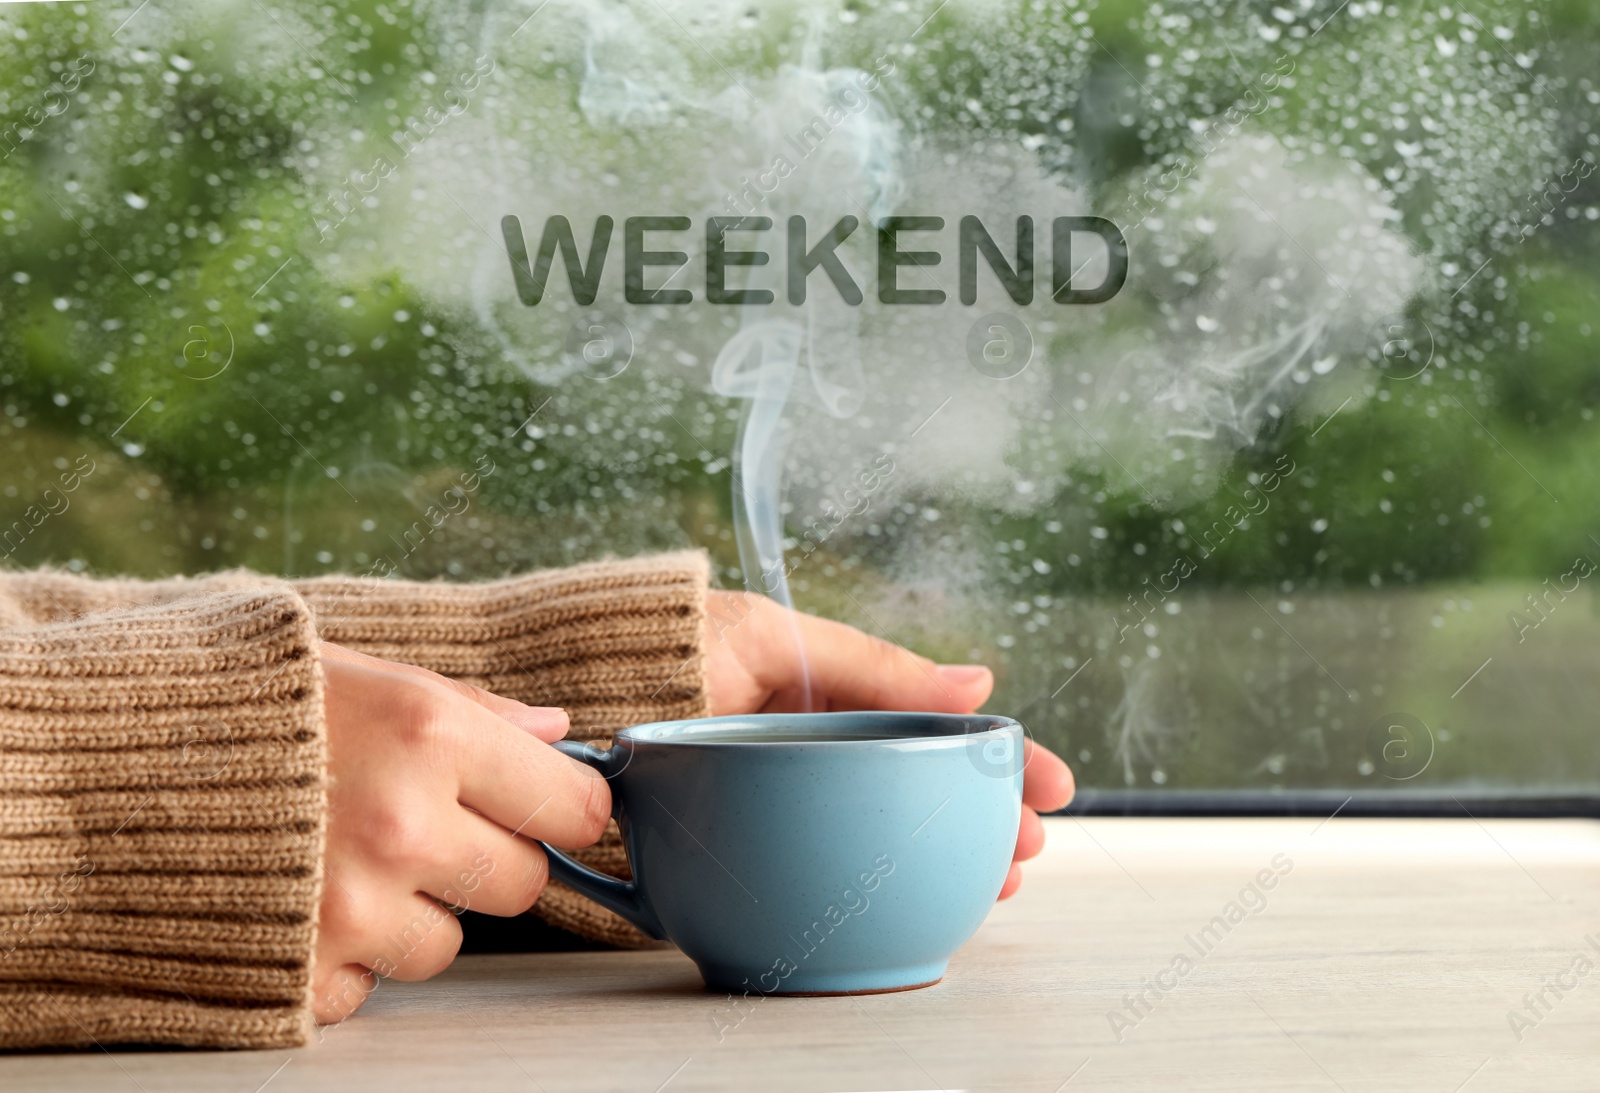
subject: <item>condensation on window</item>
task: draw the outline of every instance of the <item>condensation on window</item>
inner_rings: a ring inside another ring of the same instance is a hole
[[[0,526],[9,563],[156,575],[243,565],[295,575],[339,570],[467,580],[592,557],[695,545],[711,551],[720,583],[774,594],[948,661],[981,660],[998,671],[992,711],[1018,716],[1096,788],[1590,786],[1600,774],[1586,728],[1594,638],[1595,349],[1600,28],[1576,6],[1337,3],[856,2],[800,5],[530,2],[477,4],[17,5],[0,16]],[[565,217],[583,263],[600,217],[614,224],[592,299],[580,303],[560,254],[535,305],[516,280],[552,217]],[[625,223],[658,216],[644,249],[684,258],[645,268],[640,288],[689,292],[688,304],[630,303],[625,288]],[[1014,267],[1020,217],[1032,221],[1031,279],[979,257],[965,304],[960,224],[973,217]],[[858,302],[820,265],[790,302],[794,217],[807,250],[840,223],[855,224],[835,253]],[[895,246],[929,258],[894,269],[897,288],[941,303],[885,302],[879,227],[906,217]],[[710,269],[708,221],[748,218],[721,237],[722,273]],[[712,303],[723,292],[771,292],[772,303]]]

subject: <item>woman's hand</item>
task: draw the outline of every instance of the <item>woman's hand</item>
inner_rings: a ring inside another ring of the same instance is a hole
[[[1057,755],[1029,740],[1024,741],[1024,781],[1022,814],[1014,860],[998,898],[1003,900],[1016,893],[1022,882],[1020,862],[1036,856],[1043,850],[1045,836],[1039,813],[1055,811],[1065,807],[1074,796],[1075,784],[1070,769]]]
[[[545,857],[532,838],[573,849],[598,841],[610,816],[610,790],[599,774],[548,746],[565,735],[569,719],[561,709],[526,706],[419,668],[392,663],[324,643],[322,647],[330,764],[329,819],[319,926],[313,964],[314,1015],[322,1023],[342,1020],[357,1009],[383,976],[408,981],[428,978],[452,963],[463,936],[453,910],[468,909],[506,916],[524,913],[540,895],[549,876]]]
[[[710,591],[705,634],[707,688],[713,715],[810,710],[915,710],[960,714],[974,712],[989,696],[994,685],[991,671],[981,665],[941,665],[843,624],[792,611],[765,597],[744,592]],[[1067,765],[1050,751],[1025,741],[1023,811],[1014,860],[999,898],[1012,896],[1021,884],[1020,863],[1042,851],[1045,835],[1038,813],[1064,808],[1074,793],[1074,781]]]

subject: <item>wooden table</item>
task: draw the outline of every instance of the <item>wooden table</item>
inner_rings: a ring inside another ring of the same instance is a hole
[[[1049,851],[1031,867],[1022,895],[998,908],[935,989],[860,999],[764,999],[741,1009],[703,990],[692,966],[674,950],[466,957],[429,984],[385,984],[362,1013],[307,1050],[264,1053],[81,1053],[0,1058],[0,1089],[115,1091],[469,1090],[586,1091],[804,1090],[815,1091],[982,1089],[1075,1093],[1087,1090],[1530,1091],[1600,1089],[1600,949],[1600,890],[1600,825],[1582,821],[1378,821],[1051,819]],[[1211,923],[1276,856],[1289,870],[1226,931]],[[1570,987],[1516,1034],[1508,1015],[1560,974]],[[1571,973],[1580,954],[1594,961],[1586,977]],[[1178,953],[1193,962],[1181,975],[1173,969]]]

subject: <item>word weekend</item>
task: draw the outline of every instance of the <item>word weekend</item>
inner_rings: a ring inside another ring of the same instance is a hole
[[[1127,280],[1128,256],[1126,240],[1113,222],[1097,216],[1055,217],[1051,224],[1052,299],[1059,304],[1097,304],[1113,298]],[[527,306],[538,306],[546,292],[556,251],[560,251],[576,303],[590,306],[597,296],[615,221],[604,214],[596,219],[585,262],[566,216],[548,217],[532,262],[520,220],[511,214],[502,219],[504,242],[519,299]],[[958,238],[960,299],[966,306],[976,303],[979,254],[1015,305],[1028,305],[1033,301],[1035,257],[1033,218],[1019,215],[1015,227],[1014,266],[976,215],[961,217]],[[806,219],[796,214],[787,223],[786,296],[792,306],[806,303],[808,276],[820,267],[848,306],[861,305],[865,296],[836,251],[861,225],[855,216],[845,216],[809,248]],[[902,234],[943,231],[946,220],[937,216],[888,216],[877,225],[877,300],[884,304],[935,305],[945,303],[946,293],[938,288],[906,288],[899,284],[901,267],[934,267],[942,261],[939,251],[902,249]],[[711,304],[771,304],[775,294],[769,289],[730,289],[727,268],[767,266],[771,254],[760,249],[728,249],[729,232],[761,233],[773,229],[772,218],[764,216],[709,217],[705,224],[705,298]],[[646,233],[685,232],[693,225],[685,216],[641,216],[624,220],[624,290],[628,304],[689,305],[695,297],[690,288],[645,288],[646,267],[682,267],[690,258],[681,250],[646,250]],[[1108,250],[1107,272],[1099,286],[1073,288],[1073,236],[1078,233],[1097,235]]]

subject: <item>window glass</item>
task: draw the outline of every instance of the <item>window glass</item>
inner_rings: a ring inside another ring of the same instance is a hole
[[[0,534],[7,564],[154,575],[241,566],[298,576],[339,570],[467,580],[596,557],[694,545],[709,548],[724,586],[749,585],[946,660],[980,659],[998,670],[993,711],[1017,715],[1096,787],[1595,788],[1596,782],[1599,401],[1600,13],[1589,3],[1194,2],[578,3],[154,3],[8,5],[0,13]]]

